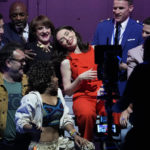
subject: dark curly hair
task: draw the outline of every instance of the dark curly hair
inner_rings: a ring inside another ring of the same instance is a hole
[[[28,77],[28,83],[29,87],[28,92],[33,91],[37,91],[42,94],[44,93],[46,89],[50,86],[50,84],[52,81],[52,77],[56,77],[53,65],[53,63],[49,61],[35,61],[37,62],[32,65],[27,73]]]

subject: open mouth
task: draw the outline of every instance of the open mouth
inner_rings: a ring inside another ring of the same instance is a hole
[[[49,34],[42,34],[41,37],[44,38],[49,38]]]

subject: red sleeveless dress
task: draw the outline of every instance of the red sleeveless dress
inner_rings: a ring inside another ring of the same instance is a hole
[[[73,110],[75,115],[77,119],[77,123],[79,128],[79,131],[83,137],[91,141],[93,136],[93,130],[95,123],[97,113],[103,115],[101,114],[106,115],[105,107],[104,106],[104,102],[101,102],[100,106],[98,110],[96,109],[97,105],[97,92],[102,85],[102,81],[101,81],[96,78],[97,79],[91,80],[83,80],[80,85],[80,86],[77,91],[73,94]],[[78,54],[74,53],[70,53],[70,54],[68,57],[70,63],[72,75],[72,80],[74,80],[82,73],[92,68],[93,70],[97,70],[97,64],[95,64],[95,60],[94,49],[90,46],[88,51],[84,53],[83,52]]]

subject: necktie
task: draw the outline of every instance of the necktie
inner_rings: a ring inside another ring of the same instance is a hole
[[[116,28],[115,39],[115,45],[118,45],[119,43],[120,35],[121,29],[121,25],[118,21],[116,24]]]

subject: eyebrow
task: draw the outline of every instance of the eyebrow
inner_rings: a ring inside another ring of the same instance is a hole
[[[68,31],[65,31],[63,35],[67,35],[68,33]],[[64,39],[65,38],[63,37],[58,40],[60,41]]]

